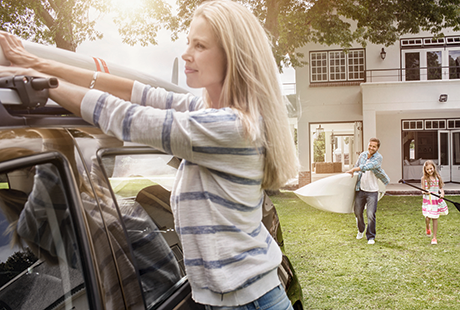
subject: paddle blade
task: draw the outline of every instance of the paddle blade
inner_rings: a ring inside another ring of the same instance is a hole
[[[298,189],[294,193],[302,200],[311,206],[320,210],[338,213],[353,213],[353,204],[355,193],[355,188],[357,179],[357,175],[353,176],[347,173],[342,173],[318,180]],[[385,192],[385,186],[379,180],[379,200]]]
[[[459,212],[460,212],[460,203],[454,202],[452,202]]]

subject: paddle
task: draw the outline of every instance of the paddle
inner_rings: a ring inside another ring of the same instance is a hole
[[[416,186],[409,183],[406,183],[405,180],[401,179],[400,178],[399,182],[420,190],[442,199],[451,203],[454,204],[454,205],[458,210],[460,213],[460,203],[455,202],[448,199],[442,197],[436,194],[432,193],[431,193],[428,191]]]

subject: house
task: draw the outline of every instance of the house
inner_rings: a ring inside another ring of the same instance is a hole
[[[300,163],[299,186],[310,183],[314,166],[313,144],[321,132],[325,132],[326,162],[342,162],[342,171],[346,171],[357,159],[359,153],[366,149],[370,137],[378,137],[382,143],[379,151],[384,157],[383,167],[394,184],[402,178],[409,180],[420,180],[423,164],[428,159],[435,161],[445,182],[460,182],[460,33],[446,30],[443,37],[435,38],[430,32],[404,36],[391,47],[369,44],[365,47],[355,45],[345,51],[339,46],[326,46],[313,43],[308,44],[299,50],[308,62],[306,66],[296,69],[297,104],[301,107],[301,114],[298,118],[298,142]]]

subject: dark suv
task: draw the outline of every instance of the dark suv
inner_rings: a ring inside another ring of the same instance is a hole
[[[196,309],[204,307],[193,302],[183,263],[182,245],[174,229],[174,223],[169,201],[171,188],[180,159],[145,146],[121,141],[109,136],[47,100],[48,87],[57,87],[57,80],[20,76],[0,79],[0,154],[0,300],[0,309]],[[303,309],[301,288],[288,258],[284,255],[279,276],[295,309]],[[283,241],[277,213],[270,199],[266,196],[263,222],[283,249]],[[177,86],[171,84],[171,89],[177,90]]]

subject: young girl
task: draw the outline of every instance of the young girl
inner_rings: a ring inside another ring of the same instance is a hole
[[[135,81],[64,65],[54,61],[39,58],[26,52],[17,38],[5,33],[0,33],[0,43],[6,56],[13,66],[0,68],[0,76],[19,75],[54,76],[59,78],[59,87],[51,90],[50,97],[67,109],[121,140],[146,144],[183,159],[171,195],[171,202],[177,231],[183,244],[184,261],[194,300],[210,309],[216,307],[278,309],[293,309],[279,280],[277,270],[282,258],[281,251],[261,222],[265,189],[277,189],[297,174],[297,161],[294,144],[290,133],[286,107],[283,102],[277,76],[277,67],[267,35],[255,16],[243,6],[232,1],[217,0],[204,2],[195,11],[188,36],[188,47],[183,55],[187,84],[191,87],[204,89],[202,99],[188,94],[173,94]]]
[[[428,193],[438,194],[442,197],[444,197],[444,192],[443,188],[444,184],[439,174],[433,161],[428,160],[424,163],[423,170],[423,175],[421,179],[421,187],[428,192],[423,194],[423,199],[422,212],[425,217],[426,227],[426,234],[431,236],[430,223],[431,218],[433,222],[433,238],[430,244],[437,244],[437,237],[438,221],[439,215],[448,215],[448,207],[444,200]]]

